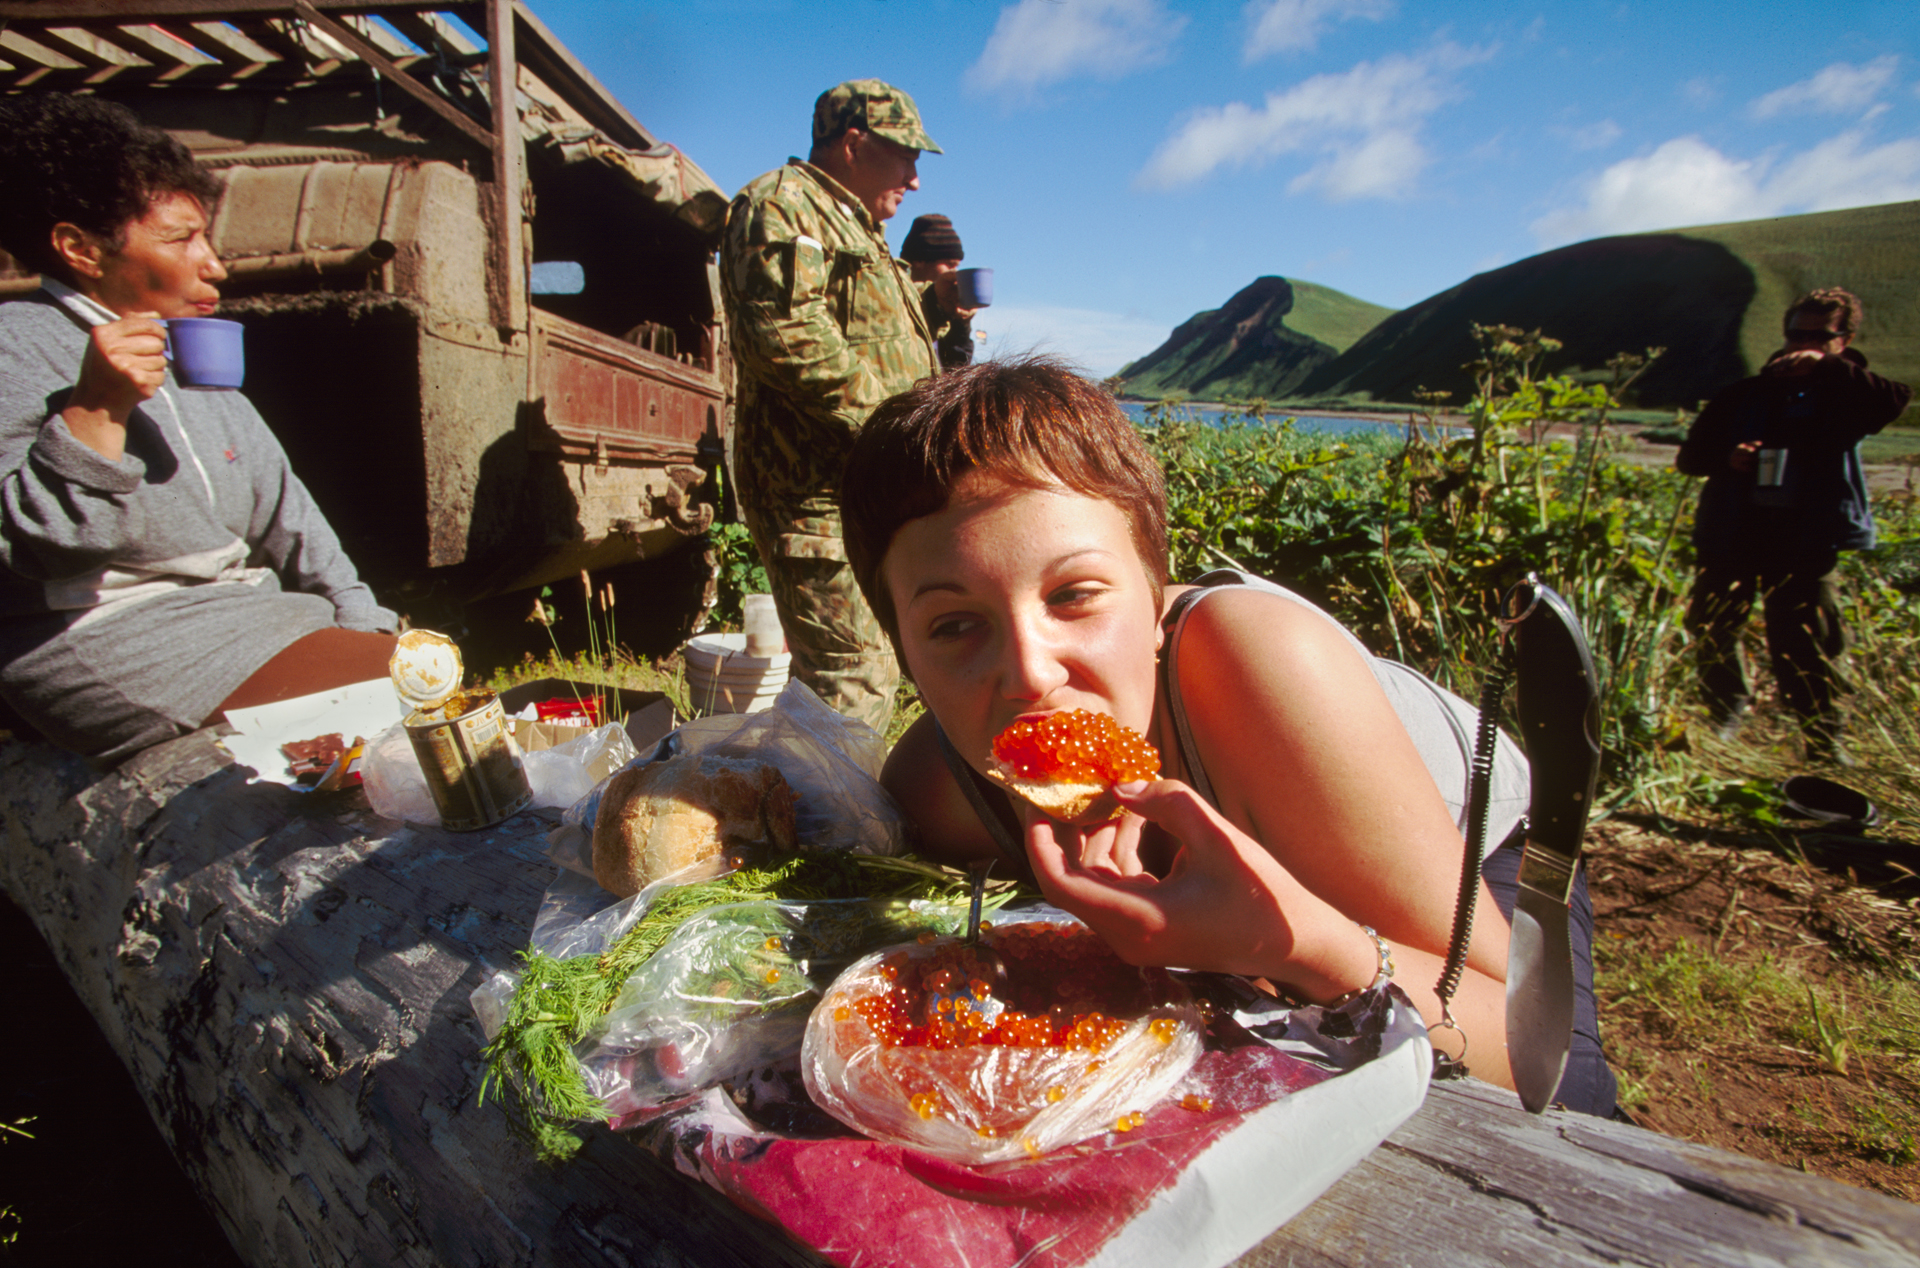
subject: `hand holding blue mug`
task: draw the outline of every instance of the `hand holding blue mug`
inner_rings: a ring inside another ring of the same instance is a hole
[[[993,268],[968,268],[959,270],[956,275],[957,283],[958,306],[963,309],[977,309],[990,306],[993,299]]]
[[[175,318],[167,321],[168,351],[176,381],[182,388],[194,390],[231,390],[243,385],[245,368],[243,338],[244,327],[238,322],[216,318]]]

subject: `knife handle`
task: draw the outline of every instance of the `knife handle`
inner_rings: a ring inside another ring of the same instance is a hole
[[[1565,598],[1531,576],[1510,591],[1506,603],[1515,650],[1516,678],[1515,711],[1530,768],[1530,824],[1520,880],[1563,903],[1569,900],[1587,818],[1597,782],[1601,752],[1598,680],[1591,654],[1578,619]],[[1571,717],[1580,719],[1577,726],[1567,725]]]

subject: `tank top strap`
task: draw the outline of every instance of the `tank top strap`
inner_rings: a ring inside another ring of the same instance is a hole
[[[1181,633],[1187,618],[1200,600],[1220,587],[1249,584],[1249,575],[1233,569],[1221,569],[1206,573],[1196,580],[1195,587],[1175,597],[1162,621],[1165,638],[1158,668],[1160,693],[1167,706],[1188,783],[1210,805],[1218,810],[1219,804],[1198,752],[1180,694],[1176,665]]]

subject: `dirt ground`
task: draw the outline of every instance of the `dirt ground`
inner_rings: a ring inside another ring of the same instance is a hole
[[[1875,960],[1912,971],[1920,933],[1920,842],[1839,833],[1746,831],[1629,813],[1594,826],[1588,837],[1589,884],[1594,898],[1602,1037],[1624,1086],[1645,1096],[1631,1111],[1635,1121],[1651,1129],[1920,1202],[1920,1164],[1913,1155],[1920,1126],[1920,1036],[1908,1034],[1904,1053],[1849,1056],[1843,1074],[1787,1033],[1787,1017],[1806,1013],[1804,1001],[1784,1007],[1720,998],[1701,1016],[1623,988],[1621,966],[1632,951],[1663,951],[1684,940],[1718,964],[1779,966],[1851,995]]]

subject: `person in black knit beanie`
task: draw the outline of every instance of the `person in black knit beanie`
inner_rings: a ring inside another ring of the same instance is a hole
[[[916,217],[899,251],[899,258],[908,263],[914,283],[931,283],[922,295],[923,312],[934,335],[942,370],[971,364],[973,350],[971,319],[977,309],[961,309],[957,302],[957,272],[964,257],[963,244],[949,217],[937,213]]]

